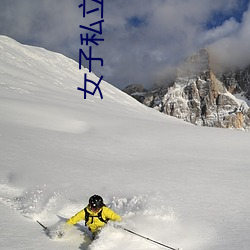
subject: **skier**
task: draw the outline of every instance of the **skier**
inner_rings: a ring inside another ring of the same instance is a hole
[[[94,239],[97,235],[101,229],[110,220],[119,222],[121,221],[121,217],[112,210],[110,208],[106,207],[101,196],[97,195],[94,195],[89,198],[89,203],[86,207],[70,218],[67,222],[67,224],[71,225],[75,224],[81,220],[85,220],[85,224],[89,229],[92,233],[92,238]]]

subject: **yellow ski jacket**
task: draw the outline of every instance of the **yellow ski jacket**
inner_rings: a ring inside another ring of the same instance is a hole
[[[95,212],[91,211],[88,207],[85,208],[89,214],[89,216],[88,221],[85,221],[86,224],[92,233],[95,233],[107,223],[103,222],[109,220],[121,222],[121,217],[112,210],[109,208],[105,206],[103,206],[99,211]],[[67,221],[67,224],[69,224],[73,225],[82,220],[85,220],[85,210],[83,209],[73,216]],[[98,217],[98,213],[99,215],[101,210],[101,218],[104,220],[104,221],[100,220]]]

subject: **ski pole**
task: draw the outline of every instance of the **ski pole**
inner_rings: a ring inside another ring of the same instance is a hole
[[[42,223],[37,220],[37,223],[43,227],[45,229],[43,230],[48,230],[48,228],[42,224]]]
[[[145,239],[152,242],[167,248],[173,250],[181,250],[178,248],[174,248],[166,245],[162,243],[156,241],[144,236],[130,230],[125,228],[121,228],[124,230],[130,233]]]

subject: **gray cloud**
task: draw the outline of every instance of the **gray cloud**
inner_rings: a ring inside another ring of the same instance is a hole
[[[173,67],[183,59],[199,49],[205,47],[210,47],[214,54],[223,62],[229,63],[232,58],[238,58],[244,62],[248,60],[246,56],[249,51],[249,42],[250,35],[249,26],[249,11],[245,12],[242,22],[233,17],[233,13],[238,9],[240,0],[199,0],[183,0],[178,1],[172,0],[104,0],[104,14],[103,33],[101,37],[106,40],[98,46],[93,45],[94,56],[103,58],[105,66],[101,67],[98,61],[92,63],[93,71],[117,87],[122,88],[131,83],[142,83],[147,87],[160,80],[164,80]],[[87,46],[80,46],[80,33],[84,34],[86,30],[80,29],[79,24],[88,26],[92,22],[100,20],[100,13],[94,13],[82,18],[82,10],[77,7],[83,1],[77,0],[45,0],[41,1],[27,0],[0,0],[0,34],[4,34],[14,38],[21,42],[41,46],[64,54],[78,60],[78,48],[88,51]],[[211,29],[207,29],[207,25],[216,12],[225,16],[226,20]],[[97,4],[87,0],[88,6]]]
[[[238,28],[234,29],[235,30],[222,38],[214,41],[215,42],[210,45],[210,49],[218,63],[230,67],[250,65],[250,53],[249,55],[250,48],[250,10],[244,13],[243,19],[241,24],[238,23]],[[226,24],[223,25],[226,26]]]

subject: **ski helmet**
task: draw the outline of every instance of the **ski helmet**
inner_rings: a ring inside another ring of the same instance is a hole
[[[94,210],[98,210],[103,207],[104,204],[103,201],[102,197],[98,195],[95,195],[91,196],[89,200],[89,204],[90,208]]]

